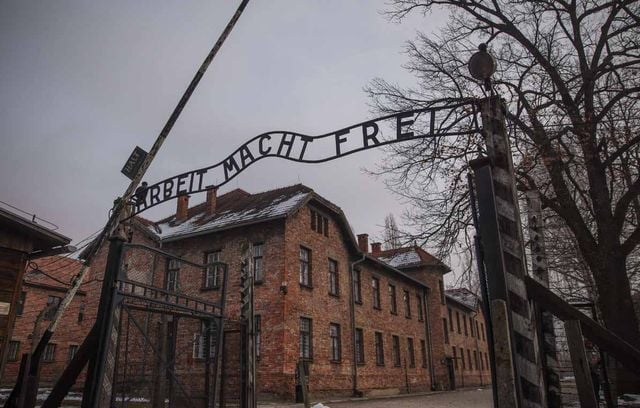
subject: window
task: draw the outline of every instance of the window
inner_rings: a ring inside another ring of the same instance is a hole
[[[424,313],[423,309],[422,298],[420,295],[416,295],[417,306],[418,314],[418,321],[423,321],[424,319]],[[445,330],[446,332],[446,328],[445,326]]]
[[[452,316],[452,312],[451,308],[448,308],[448,315],[449,319],[450,331],[453,332],[454,330],[453,320]]]
[[[361,274],[360,270],[355,270],[353,271],[354,293],[354,302],[357,303],[362,303],[361,290]]]
[[[439,282],[439,287],[441,299],[441,302],[443,305],[446,304],[444,287],[443,282],[441,279]]]
[[[467,338],[468,336],[467,322],[467,318],[466,314],[463,314],[463,319],[464,333]]]
[[[467,350],[468,362],[469,366],[469,370],[473,370],[473,367],[471,357],[471,352],[468,348]]]
[[[480,334],[479,325],[479,324],[477,320],[475,320],[476,335],[479,340],[481,336]]]
[[[481,350],[479,353],[479,355],[480,365],[482,370],[484,370],[485,369],[484,362]]]
[[[311,287],[311,250],[300,246],[300,275],[299,277],[300,285],[304,286]]]
[[[85,308],[86,306],[84,301],[83,300],[79,307],[78,316],[78,323],[80,323],[82,322],[84,318],[84,314]]]
[[[407,338],[408,353],[409,359],[409,367],[415,367],[415,358],[414,345],[413,338]]]
[[[462,364],[462,369],[464,370],[466,369],[466,365],[464,355],[464,349],[462,348],[460,348],[460,357]]]
[[[331,360],[333,362],[339,362],[341,359],[341,341],[340,324],[330,324]]]
[[[222,265],[211,265],[206,268],[204,272],[203,287],[209,289],[218,288],[220,283],[220,276],[222,272]],[[214,251],[205,254],[205,263],[207,264],[215,262],[220,262],[221,258],[221,251]]]
[[[485,353],[485,364],[488,370],[490,367],[488,360],[488,355],[485,351],[484,355]]]
[[[487,341],[485,339],[485,330],[484,325],[485,324],[481,323],[481,327],[482,339],[483,341]]]
[[[427,367],[427,361],[426,348],[426,344],[425,340],[420,340],[421,351],[422,363],[422,367],[425,368]]]
[[[335,260],[329,259],[328,262],[329,284],[329,294],[336,296],[340,295],[339,294],[339,284],[338,269],[338,265]]]
[[[458,334],[461,334],[461,330],[460,319],[459,313],[460,312],[456,311],[456,316],[457,330]]]
[[[312,359],[312,323],[311,319],[302,317],[300,319],[300,357],[304,359]]]
[[[380,300],[380,288],[379,279],[375,277],[372,278],[373,298],[373,307],[376,309],[381,309]]]
[[[479,367],[478,360],[477,351],[474,350],[473,353],[473,359],[476,369],[477,371]]]
[[[252,248],[253,256],[253,260],[254,282],[259,283],[263,282],[264,278],[263,263],[263,253],[264,243],[254,243]]]
[[[356,328],[355,335],[356,362],[358,364],[364,364],[365,361],[364,356],[364,343],[363,330],[359,328]]]
[[[469,328],[471,337],[473,338],[474,336],[474,324],[475,320],[470,317],[469,319],[469,323],[470,327]]]
[[[69,361],[73,360],[79,348],[79,346],[77,345],[70,345],[69,348],[68,357]]]
[[[452,347],[452,348],[454,364],[456,371],[458,368],[458,361],[456,351],[457,351],[455,346]]]
[[[9,342],[8,355],[8,361],[17,361],[18,359],[19,354],[20,342],[18,341],[11,341]]]
[[[311,229],[323,235],[328,236],[328,218],[322,215],[314,210],[310,210],[311,220]]]
[[[204,359],[205,357],[206,343],[208,334],[209,352],[212,358],[215,354],[215,326],[213,323],[209,323],[210,327],[211,328],[207,329],[207,324],[202,320],[200,328],[200,332],[194,333],[193,338],[193,355],[192,353],[194,359]]]
[[[61,301],[61,298],[56,296],[48,296],[48,298],[44,315],[44,319],[47,320],[52,320],[54,317],[57,311]]]
[[[394,335],[393,337],[392,335],[392,344],[393,362],[395,367],[400,367],[401,365],[400,346],[399,337]]]
[[[46,362],[53,362],[55,358],[55,354],[56,344],[50,343],[46,345],[43,356],[43,361]]]
[[[411,311],[410,298],[409,291],[404,289],[403,294],[403,298],[405,310],[405,317],[410,318],[411,318]]]
[[[389,287],[390,307],[390,312],[393,314],[397,314],[396,293],[396,289],[394,285],[390,284],[389,283]]]
[[[445,344],[449,344],[449,336],[447,323],[447,319],[445,318],[441,319],[443,320],[444,338]]]
[[[256,357],[258,359],[260,359],[261,343],[261,315],[255,315],[254,318],[255,339]]]
[[[16,314],[17,316],[21,316],[23,314],[25,302],[26,300],[26,292],[22,291],[16,305]]]
[[[376,363],[377,365],[382,366],[384,365],[384,349],[383,342],[382,333],[378,332],[375,332],[375,343]]]
[[[180,266],[180,261],[176,259],[170,259],[168,265],[167,273],[166,277],[165,288],[170,291],[178,291],[178,277]]]

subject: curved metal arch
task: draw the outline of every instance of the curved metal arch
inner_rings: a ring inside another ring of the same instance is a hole
[[[263,133],[248,140],[224,159],[213,165],[179,174],[165,179],[137,191],[134,200],[134,215],[182,195],[197,193],[219,188],[229,182],[251,165],[265,158],[274,157],[302,163],[322,163],[373,148],[400,142],[429,138],[464,135],[477,133],[479,129],[476,118],[476,100],[470,99],[446,105],[399,112],[366,121],[317,136],[313,136],[287,131],[274,131]],[[456,126],[461,118],[473,116],[472,126],[465,130]],[[428,133],[414,133],[416,127],[423,129],[430,129]]]

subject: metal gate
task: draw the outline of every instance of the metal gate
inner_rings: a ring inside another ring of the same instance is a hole
[[[105,372],[105,376],[111,376],[111,406],[122,407],[142,406],[157,407],[214,407],[220,386],[219,375],[224,326],[223,316],[227,277],[227,265],[223,263],[198,264],[148,246],[137,244],[124,244],[121,258],[119,278],[117,282],[116,305],[112,335],[116,346],[107,352],[107,361],[113,361],[112,373]],[[212,290],[202,291],[204,286],[209,286]]]

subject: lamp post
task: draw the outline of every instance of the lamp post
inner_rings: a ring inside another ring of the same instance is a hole
[[[479,51],[472,55],[468,63],[468,70],[473,78],[483,82],[486,91],[491,91],[491,76],[495,73],[497,66],[495,58],[487,51],[487,46],[484,42],[479,45]]]

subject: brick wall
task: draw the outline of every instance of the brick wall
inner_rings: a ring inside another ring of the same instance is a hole
[[[486,385],[491,383],[490,369],[487,364],[488,360],[488,344],[486,334],[486,325],[483,313],[479,310],[472,310],[448,300],[447,306],[451,313],[452,318],[450,322],[447,311],[447,322],[449,329],[449,344],[445,345],[446,355],[450,357],[457,357],[454,361],[456,387],[464,387]],[[476,321],[478,325],[479,337],[476,331]],[[460,329],[458,332],[458,319],[460,323]],[[471,322],[473,322],[473,332],[471,331]],[[468,329],[465,332],[465,321]],[[460,358],[464,357],[464,365]],[[477,355],[477,364],[474,351]],[[468,360],[471,355],[471,361]]]

